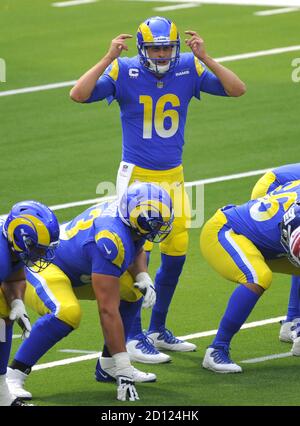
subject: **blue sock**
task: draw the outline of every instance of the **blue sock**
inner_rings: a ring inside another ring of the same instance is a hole
[[[0,375],[2,375],[6,374],[11,348],[12,338],[13,329],[13,325],[11,324],[6,324],[5,328],[6,338],[5,336],[6,340],[5,342],[0,342]]]
[[[130,340],[134,339],[134,337],[143,332],[142,328],[141,315],[141,309],[140,307],[134,319],[130,330],[128,336],[128,340]]]
[[[130,340],[134,339],[134,337],[142,333],[143,329],[142,331],[141,311],[142,307],[142,299],[138,310],[133,322],[130,330],[128,334],[128,340]],[[147,265],[149,265],[150,259],[151,251],[145,251],[147,260]]]
[[[151,251],[145,251],[146,255],[147,263],[147,267],[149,265],[150,259]]]
[[[210,346],[212,347],[223,346],[229,346],[231,340],[235,333],[237,333],[240,328],[244,323],[250,314],[252,310],[257,302],[260,296],[248,288],[243,285],[239,285],[234,291],[231,296],[228,303],[225,313],[220,323],[217,334],[213,342]]]
[[[24,341],[18,350],[14,358],[14,360],[21,362],[26,365],[33,366],[39,359],[43,355],[53,346],[64,337],[68,335],[74,328],[55,317],[54,314],[46,314],[35,322],[29,337]]]
[[[161,265],[157,272],[155,280],[156,296],[156,303],[153,308],[149,329],[149,331],[154,331],[165,326],[166,319],[169,307],[185,261],[186,256],[171,256],[163,254],[161,256]]]
[[[292,276],[291,283],[290,297],[289,298],[288,308],[286,321],[291,321],[296,318],[300,318],[300,277],[298,276]]]
[[[124,327],[125,341],[131,336],[131,330],[133,326],[136,317],[141,308],[142,304],[143,298],[142,298],[135,302],[131,302],[121,301],[120,304],[120,308],[119,308]]]

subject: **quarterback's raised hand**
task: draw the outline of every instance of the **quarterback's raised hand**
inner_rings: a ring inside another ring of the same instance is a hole
[[[199,60],[203,60],[206,56],[206,52],[204,44],[204,40],[194,31],[185,31],[185,34],[187,34],[191,36],[191,38],[185,40],[186,45],[189,46],[193,53]]]
[[[31,330],[31,326],[30,321],[25,308],[23,301],[20,299],[14,299],[11,303],[11,309],[9,317],[9,319],[13,321],[16,320],[18,324],[21,328],[23,330],[22,339],[28,338]]]
[[[144,272],[141,272],[136,275],[136,282],[134,283],[134,287],[139,289],[140,291],[144,296],[143,305],[142,303],[143,308],[149,308],[153,307],[156,301],[156,292],[151,278],[148,273]]]
[[[124,50],[128,51],[128,47],[125,41],[127,39],[129,39],[133,37],[132,35],[128,34],[121,34],[112,40],[112,41],[109,49],[107,55],[108,56],[110,57],[112,61],[120,56],[123,50]]]

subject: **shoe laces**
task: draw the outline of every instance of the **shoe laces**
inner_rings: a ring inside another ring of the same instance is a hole
[[[297,321],[297,322],[293,324],[294,325],[290,327],[292,328],[290,328],[292,332],[295,332],[296,336],[299,337],[300,337],[300,321]]]
[[[154,347],[153,340],[146,335],[142,333],[135,337],[135,339],[139,341],[138,342],[136,346],[136,348],[141,350],[144,354],[150,354],[155,355],[159,353],[159,351]]]
[[[158,336],[158,340],[164,340],[166,343],[171,344],[175,344],[182,343],[182,341],[174,336],[172,332],[168,329],[166,328],[164,328],[160,330],[160,335]]]
[[[214,349],[211,355],[216,363],[219,364],[233,364],[233,362],[230,357],[229,353],[231,348],[223,346],[225,347],[217,347],[212,349]]]

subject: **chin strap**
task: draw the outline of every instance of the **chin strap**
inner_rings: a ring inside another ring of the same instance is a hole
[[[159,65],[152,61],[153,60],[148,59],[147,61],[148,65],[148,68],[158,74],[164,74],[169,71],[170,65],[170,61],[168,64],[164,65]]]

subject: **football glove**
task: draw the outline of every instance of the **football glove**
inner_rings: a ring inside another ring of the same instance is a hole
[[[136,275],[136,282],[134,283],[134,287],[139,289],[139,290],[144,296],[144,298],[142,306],[144,308],[152,308],[154,305],[156,301],[156,292],[151,278],[148,273],[144,272],[141,272]]]
[[[112,358],[114,359],[116,367],[117,396],[117,399],[121,401],[126,401],[128,396],[129,401],[134,401],[139,399],[135,386],[133,378],[133,368],[130,362],[129,354],[126,352],[119,352],[121,353],[114,354]]]
[[[119,375],[119,376],[116,377],[117,381],[117,399],[121,401],[126,401],[128,396],[128,400],[131,401],[139,400],[139,397],[135,387],[134,381],[129,377]]]
[[[31,326],[29,318],[26,311],[25,306],[22,300],[20,299],[16,299],[12,301],[11,305],[11,309],[9,317],[9,319],[13,321],[16,320],[18,324],[21,328],[23,331],[22,335],[22,339],[28,338],[31,330]]]

